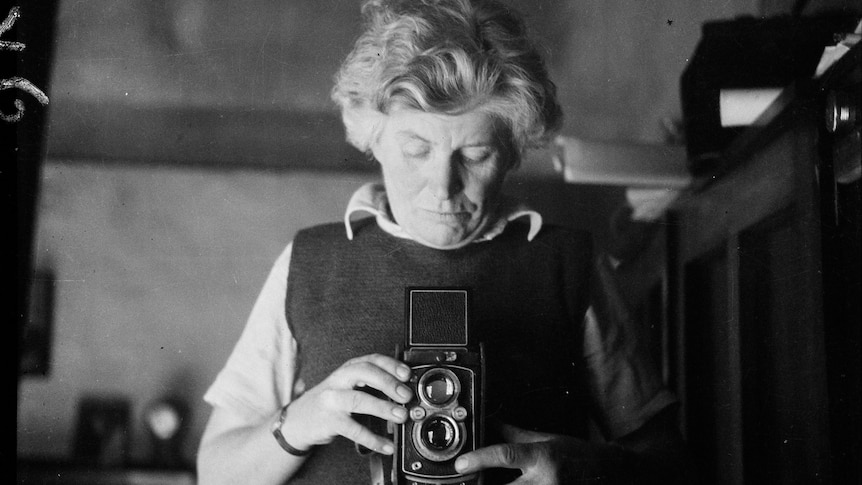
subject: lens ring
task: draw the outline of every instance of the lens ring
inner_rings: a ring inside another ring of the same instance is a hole
[[[437,367],[425,372],[420,379],[417,387],[420,399],[426,404],[432,407],[444,407],[456,400],[460,394],[461,388],[460,380],[457,377],[451,370]]]
[[[448,416],[440,414],[436,414],[413,426],[412,435],[412,440],[417,452],[426,459],[436,462],[444,462],[457,456],[464,446],[465,430],[463,423],[458,423]]]

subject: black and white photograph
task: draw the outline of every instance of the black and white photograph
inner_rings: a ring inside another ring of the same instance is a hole
[[[860,418],[860,161],[862,157],[862,4],[848,0],[18,0],[0,8],[0,121],[3,130],[1,178],[7,231],[5,313],[9,337],[7,412],[16,416],[7,469],[18,484],[565,485],[571,484],[862,485],[862,422]]]

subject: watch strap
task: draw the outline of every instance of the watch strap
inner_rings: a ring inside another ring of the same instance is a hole
[[[281,429],[286,417],[287,411],[289,405],[285,405],[280,411],[277,419],[273,424],[271,431],[276,440],[281,447],[283,449],[289,454],[299,457],[307,456],[313,451],[313,447],[306,450],[299,450],[288,443],[283,436]]]

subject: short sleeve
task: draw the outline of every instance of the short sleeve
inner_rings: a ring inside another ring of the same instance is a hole
[[[258,421],[268,416],[291,400],[295,383],[297,346],[287,324],[285,312],[286,287],[292,249],[291,242],[275,262],[256,301],[242,333],[225,365],[205,394],[203,399],[212,406],[231,410],[237,417],[250,422]]]
[[[642,333],[630,316],[625,302],[619,293],[614,276],[606,260],[601,259],[595,267],[591,305],[585,315],[584,357],[586,364],[594,411],[599,425],[607,439],[616,439],[636,430],[663,409],[676,403],[677,399],[664,385],[654,362],[650,359]]]

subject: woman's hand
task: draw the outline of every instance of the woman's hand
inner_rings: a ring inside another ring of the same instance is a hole
[[[583,483],[629,483],[618,476],[624,473],[622,463],[625,452],[621,447],[588,443],[583,440],[566,436],[534,432],[503,424],[501,430],[506,443],[488,446],[463,455],[456,462],[456,469],[463,474],[471,473],[490,468],[500,468],[519,469],[522,474],[512,485],[549,485]]]
[[[410,368],[393,358],[378,354],[372,354],[349,360],[319,384],[306,392],[290,403],[282,431],[287,442],[298,449],[305,449],[330,442],[339,435],[367,448],[385,454],[391,454],[395,451],[392,441],[375,434],[352,418],[351,413],[372,416],[395,423],[403,423],[407,417],[407,410],[398,404],[408,402],[412,395],[411,389],[403,384],[410,378]],[[395,402],[379,398],[360,390],[364,387],[380,391]]]

